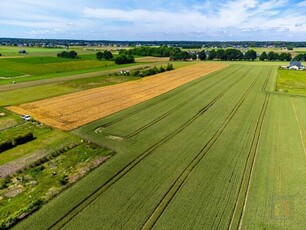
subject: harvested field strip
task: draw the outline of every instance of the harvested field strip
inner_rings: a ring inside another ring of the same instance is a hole
[[[221,64],[205,64],[199,64],[160,74],[153,77],[146,78],[139,81],[129,82],[118,85],[94,89],[36,102],[22,105],[18,107],[10,107],[11,110],[18,113],[27,113],[31,115],[42,122],[55,127],[67,130],[72,129],[93,121],[152,98],[171,90],[181,85],[198,78],[204,75],[225,67],[227,65]]]
[[[157,106],[156,102],[152,102],[144,107],[142,107],[139,109],[134,110],[126,114],[122,114],[121,116],[110,121],[108,121],[104,123],[99,127],[104,128],[105,128],[115,124],[124,120],[127,118],[131,117],[133,115],[137,114],[141,111],[143,111],[149,109],[153,106]],[[189,88],[183,88],[179,89],[170,94],[167,94],[167,96],[163,98],[163,102],[165,102],[172,98],[181,94],[185,93],[186,90],[189,90]],[[229,76],[230,76],[231,76],[244,67],[241,66],[237,66],[240,68],[237,68],[231,67],[235,69],[223,78],[221,79],[223,80]],[[190,87],[196,88],[198,84],[198,81],[193,81],[193,83],[190,83]],[[212,73],[204,79],[200,81],[207,80],[213,77],[217,77],[213,74]],[[214,84],[215,83],[211,83],[210,86],[213,86]]]
[[[211,107],[227,92],[242,79],[238,79],[229,86],[220,94],[215,97],[210,103],[205,106],[193,116],[185,123],[183,124],[176,130],[160,141],[151,146],[145,151],[139,155],[136,159],[129,163],[122,169],[113,177],[111,178],[104,184],[94,192],[91,196],[87,197],[76,206],[68,213],[54,224],[50,228],[58,229],[64,226],[70,221],[80,212],[89,205],[115,183],[122,178],[136,166],[144,159],[151,154],[158,148],[162,145],[166,143],[190,125],[198,118],[202,115]]]
[[[163,198],[142,227],[142,229],[151,229],[173,198],[178,191],[184,183],[190,174],[193,170],[199,163],[204,157],[209,150],[214,144],[223,132],[232,119],[247,96],[251,90],[254,86],[258,78],[255,78],[253,82],[250,87],[249,87],[235,106],[224,122],[222,123],[220,127],[217,131],[205,145],[200,152],[196,154],[194,158],[190,163],[180,175],[175,182],[165,194]]]

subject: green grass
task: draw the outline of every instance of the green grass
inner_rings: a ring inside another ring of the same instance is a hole
[[[276,90],[280,92],[284,92],[292,94],[295,94],[306,95],[306,71],[299,71],[293,70],[279,69],[278,74],[277,82],[277,86]]]

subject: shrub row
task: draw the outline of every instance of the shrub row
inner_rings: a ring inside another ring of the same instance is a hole
[[[0,153],[5,151],[11,149],[16,146],[19,145],[29,142],[35,139],[36,138],[32,135],[34,134],[30,132],[16,137],[12,140],[7,140],[0,142]]]
[[[133,71],[132,70],[130,74],[133,76],[144,77],[153,75],[167,71],[170,71],[174,69],[172,64],[168,63],[169,64],[165,67],[161,66],[160,68],[155,67],[145,70],[142,71],[138,69]]]

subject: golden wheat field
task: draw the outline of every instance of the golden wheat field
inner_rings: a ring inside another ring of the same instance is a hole
[[[28,114],[37,120],[48,125],[64,130],[70,130],[104,117],[150,99],[167,92],[184,84],[227,66],[227,64],[217,63],[201,63],[185,67],[138,80],[115,85],[97,88],[52,98],[24,104],[17,106],[12,106],[8,108],[12,111],[21,114]]]

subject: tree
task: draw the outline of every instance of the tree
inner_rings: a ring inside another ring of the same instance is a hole
[[[236,60],[242,60],[244,56],[243,57],[243,53],[239,50],[235,49],[227,49],[225,52],[225,56],[226,60],[231,60],[229,61]]]
[[[267,59],[270,61],[274,60],[275,56],[275,53],[272,51],[270,51],[267,55]]]
[[[75,59],[76,57],[77,59],[77,52],[73,51],[70,51],[69,54],[69,58]]]
[[[106,50],[105,50],[103,54],[105,59],[107,60],[111,60],[113,57],[112,53],[110,51]]]
[[[100,51],[96,53],[96,57],[100,62],[104,56],[102,52],[101,53]]]
[[[214,49],[209,52],[208,60],[212,60],[216,58],[216,52]]]
[[[204,50],[203,50],[198,53],[198,57],[201,61],[206,60],[206,54]]]
[[[251,60],[252,61],[256,59],[257,58],[257,54],[256,51],[255,51],[251,49],[252,50],[249,50],[245,53],[244,58],[246,60]]]
[[[174,69],[172,64],[168,63],[166,69],[168,71],[173,70]]]
[[[225,60],[226,59],[225,54],[225,50],[223,49],[218,49],[216,52],[216,58],[220,60]]]
[[[280,56],[279,58],[280,55],[278,53],[274,53],[273,61],[274,60],[279,60]]]
[[[259,56],[259,60],[263,61],[267,59],[267,55],[266,52],[264,52]]]
[[[306,59],[306,53],[304,54],[300,54],[296,55],[293,59],[295,61],[305,61]]]
[[[198,54],[195,53],[191,54],[191,56],[192,60],[196,60],[197,59],[197,55]]]
[[[115,63],[118,64],[123,64],[134,63],[135,61],[134,57],[131,55],[125,56],[127,55],[121,55],[115,58]]]
[[[290,53],[281,53],[279,56],[279,60],[282,61],[291,61],[292,57]]]

